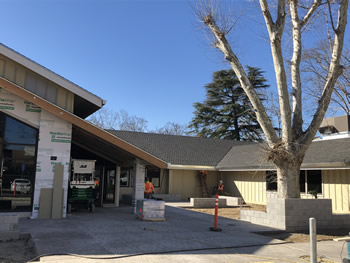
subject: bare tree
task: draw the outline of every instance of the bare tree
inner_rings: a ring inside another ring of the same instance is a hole
[[[331,45],[333,41],[323,40],[314,48],[308,49],[303,52],[303,57],[302,64],[304,65],[303,72],[313,74],[306,74],[304,81],[308,83],[306,92],[317,101],[319,100],[322,94],[322,84],[325,80],[331,60]],[[348,47],[344,46],[343,56],[342,54],[341,62],[344,68],[343,72],[336,82],[329,107],[334,113],[341,111],[350,116],[350,51]]]
[[[121,130],[141,132],[145,132],[147,129],[147,125],[148,121],[141,117],[138,117],[133,115],[129,115],[125,110],[121,110],[118,112],[112,110],[108,108],[103,108],[91,115],[87,120],[96,125],[104,129],[110,129]]]
[[[255,109],[258,121],[263,130],[268,147],[268,159],[276,165],[278,182],[278,196],[282,198],[300,198],[299,179],[299,172],[305,153],[312,141],[324,117],[329,104],[334,87],[338,78],[342,74],[343,68],[340,64],[347,20],[348,0],[333,1],[332,5],[328,0],[323,3],[319,0],[313,0],[311,4],[307,5],[309,1],[302,3],[297,0],[277,0],[277,5],[273,6],[266,0],[259,0],[269,37],[275,71],[276,84],[279,98],[282,132],[281,139],[276,133],[268,116],[265,108],[252,84],[249,80],[237,55],[232,49],[227,39],[227,34],[231,31],[231,27],[221,21],[215,5],[210,1],[201,0],[198,13],[201,20],[208,28],[214,38],[215,47],[219,49],[238,77],[244,90]],[[303,127],[302,89],[301,76],[302,33],[309,33],[305,30],[311,20],[324,5],[329,7],[333,33],[332,58],[323,83],[323,92],[311,122],[304,131]],[[283,55],[282,39],[286,23],[290,23],[292,32],[292,57],[290,62],[291,82],[290,80],[291,93],[289,93],[289,86],[286,72],[285,59]],[[333,19],[335,9],[337,9],[337,20]],[[274,8],[276,13],[271,14]],[[336,26],[333,21],[337,21]]]
[[[104,107],[99,110],[87,118],[88,121],[101,128],[106,129],[118,129],[119,125],[119,116],[118,112],[116,112],[108,108]]]
[[[178,123],[172,122],[167,122],[164,126],[155,131],[155,133],[171,135],[187,135],[188,133],[188,131],[186,125],[182,125]]]
[[[120,130],[132,131],[139,132],[145,132],[147,129],[147,125],[148,121],[141,117],[138,117],[133,115],[129,115],[126,111],[122,110],[120,112],[120,119],[119,124]]]

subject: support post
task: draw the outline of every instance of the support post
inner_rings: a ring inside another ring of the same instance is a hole
[[[134,214],[138,213],[137,212],[137,200],[143,200],[144,198],[144,190],[145,170],[145,165],[141,164],[141,162],[138,158],[134,161],[133,174],[133,184],[132,199],[132,203],[134,210]]]
[[[310,262],[313,263],[317,263],[317,245],[316,240],[317,242],[316,235],[316,219],[314,218],[310,218],[309,221],[309,226],[310,244]]]
[[[119,199],[120,193],[120,177],[121,167],[117,165],[116,167],[115,188],[115,207],[119,207],[120,197]]]

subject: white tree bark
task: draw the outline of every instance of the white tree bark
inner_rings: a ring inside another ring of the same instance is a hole
[[[269,35],[277,87],[279,98],[282,127],[282,138],[278,137],[269,118],[263,105],[246,75],[237,56],[232,50],[226,38],[226,32],[219,28],[214,18],[214,14],[210,11],[201,15],[203,21],[209,28],[216,38],[216,47],[221,50],[240,81],[242,87],[246,93],[256,111],[258,121],[263,131],[270,149],[269,158],[277,166],[278,188],[279,197],[286,198],[295,198],[300,197],[299,182],[299,170],[305,154],[315,135],[327,110],[335,84],[342,71],[340,60],[342,53],[345,29],[347,21],[348,0],[343,0],[339,3],[338,20],[335,30],[335,36],[332,55],[332,59],[324,85],[324,90],[317,109],[309,127],[303,132],[302,99],[302,86],[300,74],[300,66],[302,50],[302,31],[312,17],[321,5],[321,0],[315,0],[303,18],[299,18],[299,5],[298,0],[289,0],[289,11],[293,35],[293,55],[291,61],[291,81],[293,105],[291,106],[283,54],[282,49],[282,39],[287,13],[285,0],[278,0],[276,21],[272,18],[267,0],[259,0],[261,8]]]

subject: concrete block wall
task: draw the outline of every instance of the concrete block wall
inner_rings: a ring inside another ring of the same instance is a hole
[[[336,227],[333,220],[332,208],[332,204],[331,199],[284,199],[285,204],[286,218],[285,217],[287,231],[300,231],[309,229],[309,218],[313,216],[316,220],[318,229],[327,229]]]
[[[332,214],[332,204],[331,199],[286,199],[272,198],[268,200],[266,213],[261,211],[247,210],[241,210],[241,219],[253,223],[268,226],[287,231],[307,231],[309,228],[309,218],[312,217],[316,218],[317,229],[337,229],[350,227],[350,214]]]
[[[190,198],[190,203],[193,208],[214,208],[215,206],[215,198]],[[226,199],[219,198],[219,207],[227,207],[226,200]]]
[[[1,216],[0,214],[0,241],[4,241],[16,239],[19,239],[18,222],[18,215],[6,215],[2,214]]]
[[[137,218],[141,219],[142,220],[164,220],[165,218],[165,202],[163,201],[150,200],[144,199],[146,200],[137,200]]]
[[[223,196],[219,196],[220,199],[226,199],[226,205],[229,206],[239,206],[243,204],[243,199],[240,197]]]

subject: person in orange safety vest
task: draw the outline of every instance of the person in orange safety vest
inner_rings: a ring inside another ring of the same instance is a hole
[[[153,182],[150,182],[148,177],[146,177],[145,182],[144,194],[144,198],[149,199],[153,198],[152,197],[153,192],[154,194],[154,187],[152,183]]]

